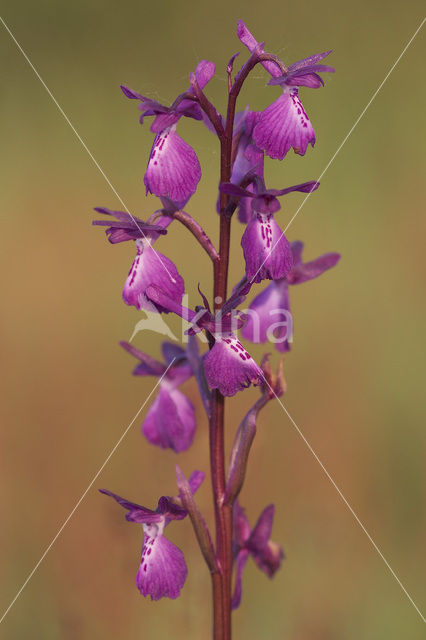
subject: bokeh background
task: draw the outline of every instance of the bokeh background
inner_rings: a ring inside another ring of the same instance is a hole
[[[284,366],[289,387],[285,405],[421,610],[426,605],[424,543],[426,538],[424,452],[425,318],[425,98],[422,65],[426,52],[424,28],[414,41],[289,230],[288,238],[305,240],[307,259],[335,249],[343,254],[340,265],[317,280],[291,290],[296,339]],[[119,339],[128,339],[141,314],[121,302],[121,289],[134,253],[130,245],[109,246],[101,230],[90,227],[93,206],[122,207],[4,28],[0,25],[2,249],[1,254],[1,447],[0,610],[5,610],[150,391],[154,381],[131,377],[132,359],[118,347]],[[188,74],[202,57],[216,61],[217,74],[207,93],[223,110],[226,91],[225,63],[234,52],[243,49],[236,37],[236,20],[243,17],[254,34],[288,63],[329,47],[337,74],[327,77],[325,90],[301,89],[301,97],[317,132],[317,145],[302,158],[290,153],[283,163],[267,161],[268,184],[279,187],[317,178],[423,18],[422,2],[311,2],[176,2],[49,1],[4,1],[1,14],[130,210],[144,219],[158,206],[154,197],[145,198],[142,179],[152,138],[149,126],[139,127],[137,107],[120,94],[120,82],[169,104],[188,84]],[[242,501],[252,522],[269,501],[277,505],[273,537],[285,547],[288,560],[271,582],[249,562],[244,579],[243,606],[235,613],[235,639],[374,640],[424,637],[423,622],[277,403],[263,410]],[[134,584],[141,544],[140,527],[125,523],[123,511],[95,491],[102,485],[150,507],[161,494],[173,494],[175,454],[150,447],[139,435],[140,415],[0,626],[0,637],[10,639],[208,638],[210,633],[210,583],[188,521],[169,528],[170,538],[184,550],[190,571],[180,599],[154,603],[141,597]],[[217,240],[216,200],[219,158],[217,141],[201,124],[190,121],[179,128],[196,149],[203,167],[203,179],[188,209]],[[209,292],[211,268],[190,235],[176,224],[157,247],[177,262],[193,301],[197,280]],[[195,467],[207,470],[207,424],[192,381],[184,387],[196,405],[199,428],[193,448],[178,458],[187,474]],[[239,105],[262,109],[278,91],[265,85],[268,76],[258,70],[244,91]],[[251,388],[228,403],[228,440],[258,393]],[[234,223],[232,281],[242,273],[241,227]],[[133,344],[159,356],[161,337],[139,332]],[[303,195],[288,196],[278,219],[283,226],[299,206]],[[198,502],[211,523],[209,482],[199,491]],[[260,359],[264,349],[256,346],[251,351]]]

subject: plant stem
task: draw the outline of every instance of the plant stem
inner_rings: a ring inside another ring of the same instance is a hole
[[[218,562],[220,568],[219,579],[213,578],[214,630],[213,636],[214,640],[231,640],[231,592],[232,570],[232,505],[223,505],[226,486],[224,434],[224,419],[225,399],[219,391],[215,390],[212,395],[212,409],[210,423],[210,451],[211,473],[215,510],[216,532],[216,551]],[[214,302],[215,310],[219,309],[226,298],[229,261],[230,233],[231,219],[225,212],[229,199],[226,194],[220,193],[220,229],[219,260],[214,263]],[[228,105],[228,115],[224,134],[221,138],[221,182],[230,182],[232,165],[232,147],[233,125],[235,109],[234,103],[234,111],[230,113]]]

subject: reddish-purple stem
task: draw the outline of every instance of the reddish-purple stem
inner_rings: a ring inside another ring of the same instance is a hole
[[[213,603],[213,640],[231,640],[231,608],[232,586],[232,503],[224,504],[226,485],[224,434],[224,419],[225,399],[217,389],[212,392],[211,413],[209,426],[211,475],[215,512],[216,534],[216,552],[219,569],[219,573],[212,573]],[[220,183],[230,182],[235,151],[233,147],[233,134],[236,102],[242,86],[249,73],[257,64],[266,60],[275,62],[284,74],[287,70],[275,56],[255,51],[239,72],[229,91],[226,122],[224,127],[220,116],[198,85],[195,78],[191,78],[191,84],[200,105],[213,125],[220,140]],[[213,261],[214,277],[214,307],[217,311],[226,299],[229,261],[231,218],[234,207],[228,208],[230,199],[228,195],[220,192],[220,234],[218,259]]]

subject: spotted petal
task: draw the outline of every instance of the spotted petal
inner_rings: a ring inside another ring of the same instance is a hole
[[[147,288],[153,284],[157,285],[173,299],[181,302],[185,287],[183,279],[179,274],[176,267],[171,260],[162,254],[154,250],[149,241],[141,240],[136,240],[137,255],[132,265],[125,283],[123,293],[123,298],[126,304],[135,306],[138,309],[144,309],[152,311],[158,310],[165,311],[160,305],[157,305],[147,298],[145,294]]]
[[[285,88],[283,94],[263,112],[254,130],[253,135],[256,144],[272,158],[282,160],[291,148],[300,155],[304,155],[309,143],[314,147],[315,141],[315,132],[298,96],[298,90],[295,86],[291,88]]]
[[[165,196],[176,202],[184,200],[193,194],[201,177],[201,168],[194,150],[176,132],[176,126],[173,125],[155,136],[144,180],[147,191],[159,196]]]
[[[225,396],[232,396],[252,384],[256,386],[262,383],[263,377],[262,371],[234,334],[231,333],[216,337],[216,341],[213,347],[207,354],[204,361],[204,367],[206,379],[209,385],[213,389],[218,389],[221,394]]]
[[[260,282],[265,279],[278,279],[284,277],[292,267],[292,257],[290,245],[272,214],[266,214],[256,213],[248,225],[242,237],[241,242],[246,263],[246,277],[251,282]]]
[[[143,525],[145,534],[140,565],[136,578],[136,583],[141,594],[145,596],[150,596],[152,600],[158,600],[164,597],[174,599],[179,596],[187,575],[187,567],[182,551],[162,535],[162,526],[155,525]]]

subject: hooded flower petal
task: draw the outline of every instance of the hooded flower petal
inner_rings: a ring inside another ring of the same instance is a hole
[[[187,567],[182,551],[161,534],[165,525],[147,525],[143,524],[145,534],[140,565],[136,578],[136,583],[141,594],[145,596],[151,596],[151,600],[157,600],[163,597],[168,597],[174,599],[179,596],[187,575]]]
[[[258,567],[271,578],[281,566],[282,561],[285,557],[282,547],[273,541],[268,541],[265,547],[260,551],[253,554],[253,557]]]
[[[247,517],[244,510],[239,503],[237,499],[234,503],[233,512],[233,527],[234,539],[238,548],[243,547],[249,538],[251,533],[251,528]]]
[[[231,396],[252,384],[256,386],[262,383],[263,378],[263,374],[260,368],[241,344],[234,334],[230,333],[220,336],[216,336],[216,341],[213,347],[206,355],[204,361],[204,369],[207,382],[212,389],[218,389],[221,394],[225,396]]]
[[[173,389],[182,384],[192,376],[193,372],[185,351],[181,346],[168,342],[163,342],[161,346],[163,357],[167,365],[171,365],[166,376],[168,389]]]
[[[166,366],[162,363],[156,360],[125,341],[121,341],[120,344],[125,350],[140,361],[133,371],[133,375],[146,376],[154,376],[159,377],[163,376],[166,371]]]
[[[147,191],[159,196],[169,197],[172,201],[181,201],[186,199],[194,193],[201,176],[201,168],[195,152],[176,132],[176,124],[156,135],[152,148],[144,180]]]
[[[244,158],[239,163],[238,170],[247,169],[241,177],[241,179],[250,171],[254,172],[263,179],[264,167],[264,152],[254,145],[248,145],[244,152]],[[250,198],[244,197],[240,199],[238,213],[238,220],[243,223],[248,223],[252,216],[252,199]],[[247,188],[248,191],[254,193],[254,187],[252,183]],[[235,178],[233,172],[231,181],[235,183],[239,181]],[[235,176],[238,176],[237,171]]]
[[[162,216],[156,225],[152,225],[132,215],[128,212],[117,211],[104,207],[96,207],[93,209],[99,213],[111,216],[116,218],[116,220],[96,220],[91,222],[95,226],[104,226],[108,228],[105,231],[110,243],[114,244],[130,240],[134,240],[142,238],[158,238],[160,234],[167,234],[166,228],[172,220],[170,217]]]
[[[250,52],[253,52],[256,48],[260,47],[261,52],[263,52],[263,47],[258,43],[245,24],[242,20],[238,21],[237,33],[238,37],[243,44],[248,48]],[[273,76],[280,76],[281,72],[278,66],[274,62],[270,61],[263,61],[262,66]]]
[[[181,301],[185,287],[184,282],[172,261],[162,254],[154,250],[148,240],[136,240],[137,255],[132,265],[123,290],[123,298],[126,304],[135,306],[138,309],[167,311],[149,300],[148,300],[145,294],[146,289],[152,284],[156,284],[172,298],[177,301]]]
[[[272,530],[275,508],[273,504],[270,504],[262,511],[254,528],[251,533],[250,538],[247,545],[254,551],[260,550],[264,548],[269,540]]]
[[[264,214],[257,212],[249,223],[241,239],[246,265],[246,277],[251,282],[260,282],[265,279],[276,279],[284,277],[292,267],[292,257],[290,245],[272,214]]]
[[[196,424],[195,419],[195,411],[193,405],[185,395],[177,389],[168,389],[161,384],[159,393],[150,408],[142,425],[142,431],[144,435],[150,443],[163,448],[170,448],[176,452],[187,450],[192,443],[194,437]]]
[[[289,346],[288,341],[291,337],[292,331],[292,321],[289,304],[288,287],[284,278],[273,282],[264,289],[251,303],[247,315],[247,320],[242,330],[242,337],[254,343],[263,343],[267,341],[271,341],[279,351],[284,352],[289,350]]]
[[[284,554],[282,548],[277,544],[269,540],[272,528],[274,513],[274,506],[270,505],[265,508],[259,517],[254,529],[250,532],[250,526],[244,511],[236,500],[233,509],[233,519],[234,545],[233,554],[235,562],[235,584],[232,602],[232,609],[238,608],[241,600],[242,586],[242,574],[249,555],[251,555],[260,569],[270,577],[280,568]]]
[[[292,334],[292,317],[290,313],[289,286],[302,283],[317,277],[327,270],[336,265],[340,258],[340,254],[336,253],[325,254],[314,260],[306,263],[302,262],[303,243],[299,241],[291,242],[291,251],[293,259],[293,266],[286,276],[273,282],[254,298],[246,315],[246,322],[242,330],[243,338],[255,343],[269,341],[273,343],[278,351],[283,352],[290,350],[290,341]]]
[[[300,101],[297,87],[285,88],[283,94],[262,113],[253,133],[256,144],[272,158],[282,160],[292,146],[297,154],[304,155],[309,143],[314,146],[316,138],[312,125]]]
[[[263,179],[264,169],[264,152],[257,147],[253,143],[252,135],[253,129],[261,113],[248,110],[244,112],[237,114],[237,121],[235,129],[235,136],[238,141],[238,145],[232,170],[231,181],[234,185],[238,185],[249,174],[253,173],[259,176]],[[251,199],[242,197],[239,202],[238,209],[238,220],[243,223],[248,223],[252,215],[252,206]],[[253,186],[251,183],[247,189],[253,194]]]
[[[160,523],[164,518],[164,516],[150,509],[148,509],[136,503],[131,502],[108,490],[104,489],[100,489],[99,491],[115,500],[130,513],[125,515],[128,520],[141,523],[143,522],[148,523]]]

